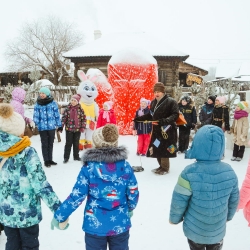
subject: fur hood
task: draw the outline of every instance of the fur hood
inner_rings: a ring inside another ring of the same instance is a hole
[[[128,158],[127,156],[128,152],[126,148],[124,146],[121,146],[117,147],[111,147],[95,148],[91,148],[84,151],[82,158],[82,160],[84,164],[89,161],[98,162],[113,163],[119,161],[124,160]]]

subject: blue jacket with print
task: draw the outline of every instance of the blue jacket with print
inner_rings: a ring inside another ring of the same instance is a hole
[[[33,147],[27,147],[13,157],[9,157],[0,170],[0,222],[5,226],[16,228],[25,228],[37,224],[42,220],[41,203],[41,198],[53,213],[61,204],[57,196],[54,192],[51,186],[46,179],[40,160],[36,151]],[[21,138],[0,131],[0,151],[4,152],[21,140]],[[0,162],[4,159],[0,156]]]
[[[185,236],[196,243],[203,244],[213,244],[218,243],[224,238],[226,231],[226,222],[232,219],[236,211],[239,198],[239,193],[237,176],[230,165],[221,161],[224,152],[225,144],[225,140],[223,132],[220,128],[212,125],[205,125],[196,133],[190,150],[187,151],[186,158],[191,159],[196,159],[197,161],[187,166],[180,175],[174,190],[172,198],[170,214],[170,222],[177,224],[183,221],[183,228]]]
[[[134,210],[137,204],[139,196],[137,181],[132,169],[128,162],[125,160],[127,157],[127,151],[125,147],[121,146],[121,147],[96,148],[88,149],[84,152],[83,159],[85,165],[82,168],[77,178],[77,180],[70,195],[61,205],[54,215],[55,219],[61,222],[65,221],[76,208],[78,208],[87,196],[87,200],[84,212],[83,225],[83,231],[93,235],[106,236],[116,235],[127,231],[131,226],[129,212]]]
[[[50,98],[42,99],[38,98],[37,102],[34,107],[34,109],[33,120],[36,125],[37,126],[39,131],[49,130],[53,130],[57,127],[61,127],[62,126],[60,118],[60,115],[57,103],[54,101],[52,97],[48,97]]]

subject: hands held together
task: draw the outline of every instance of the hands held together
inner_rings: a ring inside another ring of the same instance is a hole
[[[55,227],[60,230],[66,230],[69,226],[68,219],[63,222],[59,222],[53,217],[52,221],[51,222],[51,230],[54,230],[54,226]]]

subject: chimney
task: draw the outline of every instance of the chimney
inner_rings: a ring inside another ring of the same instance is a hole
[[[101,31],[99,30],[94,30],[94,38],[95,40],[100,38],[102,35]]]

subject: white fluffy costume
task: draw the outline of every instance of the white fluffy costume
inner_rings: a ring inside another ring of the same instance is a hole
[[[84,148],[91,148],[92,146],[92,135],[96,126],[96,122],[98,117],[99,109],[99,108],[95,100],[98,94],[98,91],[94,83],[93,84],[94,79],[88,79],[88,78],[82,70],[78,70],[77,74],[78,76],[81,81],[79,86],[77,92],[81,97],[80,102],[79,102],[85,113],[86,117],[86,127],[85,131],[81,134],[80,145],[84,145]],[[80,150],[81,149],[83,148],[80,146]]]

